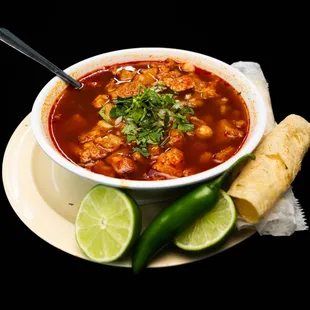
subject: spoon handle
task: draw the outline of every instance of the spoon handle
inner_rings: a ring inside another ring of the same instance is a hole
[[[18,38],[12,33],[8,30],[4,28],[0,28],[0,40],[22,53],[44,66],[59,77],[76,88],[81,88],[82,84],[67,74],[62,70],[53,64],[41,55],[26,44]]]

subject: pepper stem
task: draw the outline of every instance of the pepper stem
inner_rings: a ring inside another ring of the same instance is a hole
[[[221,188],[223,183],[226,178],[232,171],[235,167],[243,161],[250,158],[250,159],[254,160],[255,159],[255,155],[251,153],[245,155],[240,158],[224,172],[221,176],[217,178],[209,184],[210,187],[215,188]]]

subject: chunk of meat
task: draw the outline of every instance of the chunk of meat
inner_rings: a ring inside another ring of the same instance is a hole
[[[159,155],[163,152],[163,150],[159,145],[155,144],[149,144],[147,147],[150,155],[151,157],[155,157]]]
[[[151,67],[153,68],[143,69],[140,71],[144,74],[149,74],[153,76],[155,78],[158,72],[158,67]]]
[[[94,144],[93,142],[88,142],[83,145],[83,149],[80,153],[80,162],[83,163],[88,163],[88,162],[97,160],[102,159],[106,157],[108,153],[106,150],[99,146]]]
[[[113,126],[107,122],[103,120],[99,120],[101,121],[98,121],[97,126],[100,127],[101,127],[108,130],[112,128],[113,128]]]
[[[170,58],[167,58],[165,61],[165,63],[158,66],[158,67],[161,72],[168,72],[172,70],[176,67],[176,64],[174,60]]]
[[[149,86],[156,82],[156,80],[152,75],[146,74],[141,74],[137,76],[137,80],[136,80],[139,84],[139,85],[141,84],[145,86]]]
[[[103,105],[109,101],[109,96],[106,94],[101,94],[103,95],[99,95],[92,101],[92,105],[96,108],[102,108]]]
[[[137,95],[140,83],[137,81],[132,81],[134,82],[123,83],[118,86],[115,90],[110,93],[111,96],[113,100],[119,98],[117,97],[126,98],[131,97]]]
[[[169,70],[172,70],[176,67],[176,63],[173,59],[169,58],[168,57],[165,61],[166,65],[171,69]]]
[[[172,79],[163,79],[163,81],[167,87],[168,87],[174,91],[176,92],[180,92],[193,88],[195,84],[193,80],[190,76],[186,75],[185,75]]]
[[[210,127],[206,125],[203,125],[201,126],[197,128],[196,128],[195,132],[197,137],[203,140],[211,138],[213,135],[213,131]]]
[[[137,72],[136,71],[132,71],[124,70],[124,69],[116,72],[116,77],[117,75],[118,80],[125,81],[130,81],[136,76]]]
[[[106,128],[100,125],[97,125],[93,127],[91,131],[84,133],[77,137],[80,143],[84,143],[92,141],[99,137],[101,137],[105,135],[109,129],[110,128]]]
[[[174,71],[166,72],[162,72],[160,73],[156,76],[158,80],[162,81],[165,85],[169,83],[174,79],[181,76],[181,72],[176,70],[172,70]]]
[[[167,151],[159,155],[155,164],[152,165],[152,168],[158,171],[172,176],[181,177],[183,176],[184,162],[184,156],[183,152],[176,148],[172,148]]]
[[[245,135],[245,133],[241,130],[236,128],[230,120],[226,119],[221,119],[216,125],[215,132],[216,137],[216,141],[219,143],[223,143],[228,142],[232,140],[238,139],[242,139]]]
[[[156,67],[152,67],[154,68],[144,69],[140,72],[144,73],[141,75],[145,76],[144,79],[144,81],[141,81],[145,83],[146,82],[149,84],[150,84],[154,83],[157,79],[156,77],[158,72],[158,68]],[[147,84],[143,84],[145,85]]]
[[[222,163],[227,160],[233,155],[236,150],[236,148],[232,146],[228,146],[228,147],[222,150],[214,155],[214,161],[216,161],[218,163]]]
[[[114,170],[111,166],[107,164],[103,161],[101,160],[97,160],[92,166],[91,170],[96,173],[104,175],[110,177],[115,177],[116,174]]]
[[[121,138],[113,134],[108,134],[105,136],[96,138],[94,142],[97,144],[98,144],[109,152],[109,153],[112,152],[116,151],[121,145],[123,141]]]
[[[106,160],[113,168],[118,174],[128,174],[132,173],[137,170],[137,167],[134,161],[128,157],[124,156],[126,155],[116,154],[118,155],[113,155],[108,157]]]
[[[187,94],[185,97],[185,99],[188,101],[185,101],[185,105],[192,108],[197,108],[203,106],[205,102],[203,98],[202,100],[201,94],[197,92],[192,93],[194,94]]]
[[[113,79],[111,79],[105,87],[105,89],[109,94],[113,92],[117,89],[118,85],[117,85],[115,80]]]
[[[195,66],[193,64],[189,63],[184,63],[183,65],[182,63],[181,69],[182,71],[189,72],[194,72],[195,70]]]
[[[204,104],[204,100],[202,99],[196,98],[192,98],[188,101],[187,106],[194,108],[197,108],[203,106]]]
[[[157,80],[156,77],[158,70],[156,67],[153,68],[141,70],[142,74],[137,75],[134,80],[135,81],[142,85],[147,86],[152,85]]]
[[[184,135],[181,130],[175,129],[171,129],[169,133],[169,140],[168,145],[171,147],[182,148],[184,144]]]
[[[219,96],[216,90],[216,87],[217,81],[208,82],[202,81],[199,79],[194,79],[195,85],[194,90],[200,93],[201,99],[205,99],[212,98]]]

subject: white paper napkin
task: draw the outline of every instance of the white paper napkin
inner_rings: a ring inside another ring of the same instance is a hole
[[[296,231],[307,230],[308,228],[303,210],[298,201],[295,197],[291,186],[288,191],[284,194],[270,211],[257,225],[252,225],[246,222],[240,217],[237,219],[237,227],[239,230],[247,228],[253,228],[261,235],[284,236],[288,236],[292,234]],[[268,85],[260,65],[254,62],[244,62],[240,61],[232,64],[232,66],[240,71],[250,79],[256,86],[262,95],[266,104],[268,113],[267,126],[266,125],[265,135],[269,133],[276,124],[272,108]]]

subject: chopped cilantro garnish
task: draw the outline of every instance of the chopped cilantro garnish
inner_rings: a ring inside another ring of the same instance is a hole
[[[195,125],[191,124],[186,123],[188,124],[179,123],[177,127],[177,129],[178,129],[184,132],[192,131],[194,130],[194,126]]]
[[[153,90],[157,92],[161,92],[167,89],[167,87],[162,83],[157,83],[153,89]]]
[[[148,157],[149,155],[149,153],[146,147],[140,148],[135,147],[134,149],[133,147],[133,151],[136,152],[140,152],[143,156]]]
[[[179,113],[183,115],[187,114],[191,114],[194,115],[194,110],[191,108],[181,108],[179,111]]]
[[[166,109],[165,113],[164,122],[164,126],[167,127],[169,123],[170,117],[169,118],[169,113]]]
[[[166,131],[170,128],[176,128],[184,132],[194,130],[194,125],[187,120],[185,114],[194,114],[193,108],[183,108],[178,100],[175,99],[175,93],[159,93],[167,89],[165,85],[159,83],[153,88],[145,88],[142,93],[139,87],[137,96],[126,98],[118,98],[113,102],[115,105],[110,112],[110,117],[116,118],[122,115],[126,125],[121,132],[127,137],[127,143],[135,142],[137,146],[133,148],[133,152],[140,152],[143,156],[148,157],[149,153],[147,149],[147,144],[159,144],[167,140]],[[99,113],[104,119],[104,108]]]
[[[173,129],[178,129],[184,132],[190,131],[194,130],[194,125],[188,122],[187,118],[184,116],[180,114],[174,114],[173,116],[175,120],[172,126]]]

